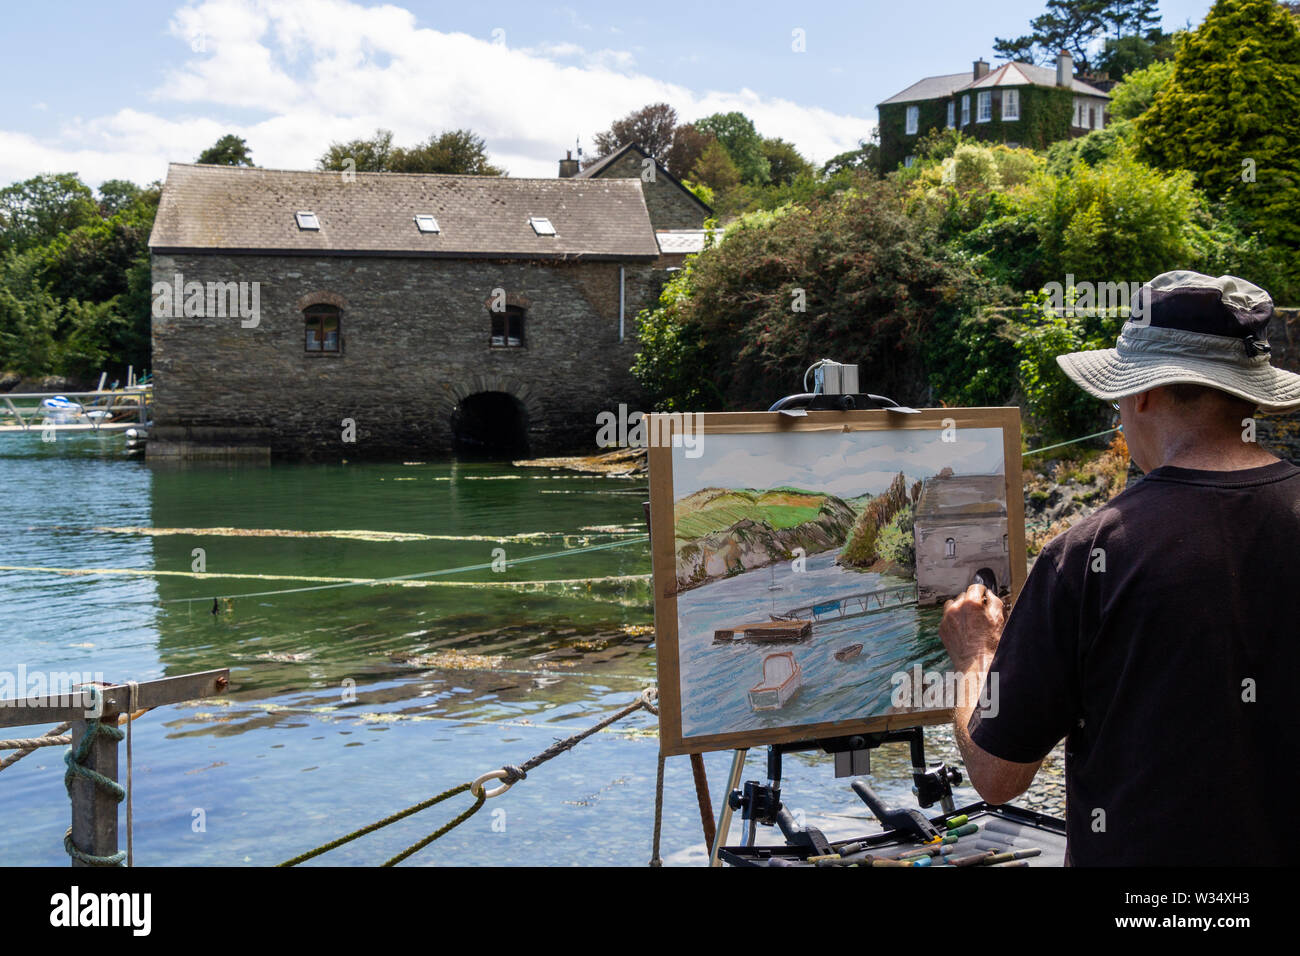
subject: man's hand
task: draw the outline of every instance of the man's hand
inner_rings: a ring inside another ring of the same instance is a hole
[[[963,594],[945,603],[944,615],[939,628],[939,635],[955,667],[964,673],[981,664],[985,670],[995,651],[1005,623],[1003,602],[983,585],[978,583],[971,585]]]
[[[993,805],[1005,803],[1027,790],[1042,761],[1029,764],[1006,761],[983,750],[970,737],[968,726],[981,686],[985,680],[1005,624],[1005,609],[1002,601],[980,584],[972,584],[965,593],[946,603],[939,634],[967,692],[953,711],[954,735],[961,751],[970,781],[985,800]]]

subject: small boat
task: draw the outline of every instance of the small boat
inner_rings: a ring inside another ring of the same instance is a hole
[[[57,395],[52,397],[43,399],[40,403],[39,409],[47,424],[67,424],[75,421],[85,412],[81,404],[70,400],[66,396]]]
[[[854,643],[839,649],[834,652],[834,656],[838,661],[845,662],[849,661],[858,657],[863,648],[863,644],[859,643]]]
[[[802,672],[792,652],[785,651],[767,655],[763,661],[763,677],[760,683],[751,688],[749,692],[749,700],[752,711],[776,710],[784,706],[798,691],[802,685]]]

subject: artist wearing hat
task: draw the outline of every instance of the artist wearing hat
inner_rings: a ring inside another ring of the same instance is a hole
[[[1145,477],[1044,547],[1006,621],[1001,601],[977,584],[946,606],[940,634],[957,669],[972,678],[995,672],[990,703],[955,708],[954,727],[971,782],[990,803],[1007,803],[1027,789],[1045,756],[1063,737],[1066,742],[1068,862],[1072,865],[1294,864],[1300,847],[1300,828],[1277,815],[1300,791],[1300,746],[1295,738],[1297,681],[1300,676],[1300,469],[1265,452],[1254,441],[1254,411],[1280,412],[1300,408],[1300,376],[1272,367],[1265,328],[1274,308],[1267,292],[1238,278],[1179,271],[1158,275],[1136,295],[1115,348],[1062,355],[1057,360],[1073,382],[1098,399],[1116,401],[1131,456]]]

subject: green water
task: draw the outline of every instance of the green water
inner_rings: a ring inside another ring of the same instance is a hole
[[[140,865],[269,865],[506,763],[518,763],[629,702],[655,678],[648,548],[642,539],[645,482],[479,463],[277,464],[271,467],[157,467],[126,458],[120,437],[68,436],[50,445],[20,434],[0,438],[0,478],[6,499],[0,565],[54,570],[0,570],[0,672],[88,672],[121,682],[229,666],[233,685],[223,698],[155,710],[135,724],[135,849]],[[457,830],[408,861],[415,864],[644,864],[649,856],[657,746],[654,717],[641,712],[540,768]],[[63,865],[62,834],[68,823],[61,748],[46,748],[0,773],[1,864]],[[786,791],[826,828],[860,832],[866,811],[832,775],[825,757],[789,759]],[[671,862],[701,861],[698,813],[686,758],[672,758],[667,769],[663,855]],[[470,805],[463,796],[320,859],[335,864],[379,863]],[[311,579],[378,579],[483,565],[487,567],[421,578],[431,586],[353,585]],[[909,803],[902,750],[876,764],[897,771],[879,782],[885,795]],[[706,759],[716,801],[725,776],[729,754]],[[114,569],[182,572],[176,576],[102,573]],[[761,754],[755,751],[747,777],[761,776]],[[200,548],[204,574],[194,576]]]

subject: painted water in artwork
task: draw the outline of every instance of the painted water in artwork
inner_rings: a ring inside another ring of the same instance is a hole
[[[1002,594],[1011,584],[1006,505],[1003,432],[998,428],[961,429],[960,438],[938,428],[849,432],[811,431],[708,435],[701,454],[691,458],[681,449],[673,450],[673,491],[682,736],[691,737],[869,718],[899,712],[894,674],[949,667],[938,633],[942,603],[977,581]]]

